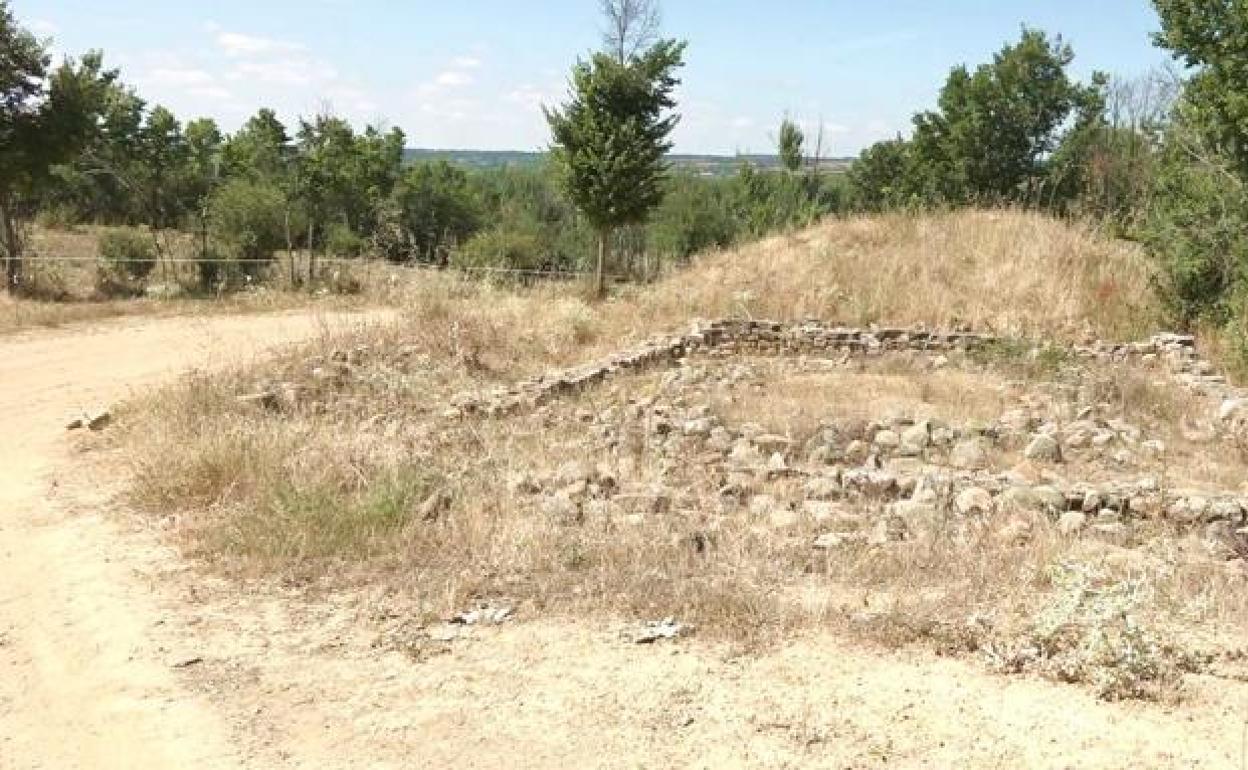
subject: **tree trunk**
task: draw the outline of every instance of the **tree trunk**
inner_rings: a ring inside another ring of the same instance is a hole
[[[289,266],[290,280],[292,289],[298,287],[298,281],[296,269],[296,262],[292,238],[290,223],[290,212],[288,207],[284,212],[284,223],[287,259],[289,260]]]
[[[6,198],[0,198],[0,234],[4,239],[4,243],[6,255],[6,287],[10,293],[15,294],[20,290],[23,280],[23,258],[20,240],[13,217],[12,207]]]
[[[310,288],[314,286],[315,280],[314,271],[315,273],[315,248],[313,240],[314,236],[314,227],[311,215],[308,223],[307,242],[306,246],[308,250],[308,284]]]
[[[609,240],[611,236],[611,230],[608,228],[604,228],[599,231],[598,254],[595,275],[595,298],[602,299],[606,293],[605,278],[605,266],[607,259],[609,247]]]

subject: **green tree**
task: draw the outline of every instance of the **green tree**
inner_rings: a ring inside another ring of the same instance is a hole
[[[990,62],[971,70],[961,65],[952,70],[939,94],[938,109],[916,114],[912,139],[901,145],[885,144],[873,148],[855,184],[860,199],[872,205],[907,200],[962,205],[973,203],[1042,202],[1053,198],[1041,198],[1044,186],[1050,183],[1051,159],[1071,131],[1081,131],[1101,114],[1103,77],[1099,73],[1087,87],[1072,80],[1067,71],[1074,55],[1069,45],[1038,30],[1024,28],[1019,42],[1003,47]],[[886,172],[899,166],[903,169],[902,179],[890,183]],[[879,184],[878,189],[866,190],[866,184]]]
[[[1217,154],[1225,157],[1240,176],[1248,179],[1248,54],[1248,6],[1240,0],[1153,0],[1163,27],[1154,40],[1195,72],[1186,86],[1184,96],[1184,120],[1189,127],[1201,135],[1202,143]]]
[[[102,54],[90,53],[77,62],[69,59],[49,74],[50,59],[39,40],[18,25],[6,0],[0,0],[0,231],[6,260],[6,286],[11,292],[21,288],[23,279],[22,219],[27,215],[22,206],[36,199],[53,176],[51,168],[73,158],[92,136],[108,89],[117,74],[103,70]]]
[[[662,200],[667,166],[663,158],[672,146],[669,139],[679,117],[668,112],[675,106],[673,91],[680,82],[674,73],[683,65],[684,43],[666,39],[623,63],[608,54],[597,54],[573,67],[571,99],[559,109],[544,110],[553,135],[552,157],[567,195],[598,232],[598,251],[595,285],[598,296],[605,294],[605,270],[612,233],[619,227],[642,223]]]
[[[480,227],[480,203],[469,185],[468,177],[464,170],[445,161],[415,164],[403,174],[390,196],[390,214],[386,227],[379,230],[377,240],[388,258],[399,260],[414,259],[425,262],[445,264],[449,257],[447,251],[452,244],[462,243]]]
[[[286,172],[288,162],[292,152],[291,141],[286,128],[271,109],[263,108],[247,121],[241,129],[227,140],[222,149],[222,165],[224,175],[233,178],[245,178],[255,181],[280,179]]]
[[[786,117],[781,124],[778,139],[778,152],[782,166],[790,172],[796,172],[800,169],[804,159],[803,148],[805,137],[799,126]]]

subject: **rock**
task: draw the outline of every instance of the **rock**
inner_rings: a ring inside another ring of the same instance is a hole
[[[867,537],[867,542],[876,545],[882,545],[892,542],[899,542],[907,539],[910,532],[909,526],[904,518],[896,515],[887,515],[878,520]]]
[[[769,457],[767,464],[767,470],[769,475],[777,476],[787,474],[790,469],[784,455],[777,451]]]
[[[581,482],[587,483],[593,480],[593,473],[587,464],[579,461],[569,461],[560,466],[553,478],[555,485],[565,487]]]
[[[707,417],[693,419],[687,420],[682,427],[682,431],[684,435],[694,437],[709,437],[715,427],[714,419]]]
[[[1027,459],[1054,463],[1061,462],[1062,457],[1060,446],[1056,439],[1049,435],[1043,434],[1038,434],[1031,441],[1024,451],[1024,455]]]
[[[797,512],[787,507],[777,507],[771,511],[768,517],[768,522],[771,527],[779,530],[791,528],[799,523],[801,519]]]
[[[739,468],[756,468],[762,465],[764,461],[763,456],[750,440],[742,438],[736,441],[729,456],[730,463]]]
[[[870,446],[865,442],[861,440],[853,440],[846,446],[845,453],[846,460],[850,462],[862,462],[870,455]]]
[[[718,451],[728,451],[733,448],[733,444],[734,440],[731,432],[721,426],[717,426],[712,429],[707,440],[707,446]]]
[[[766,454],[785,453],[792,449],[793,441],[787,437],[771,434],[763,434],[752,439],[752,443],[760,452]]]
[[[808,480],[804,486],[804,492],[809,499],[823,501],[832,500],[840,497],[842,491],[840,482],[835,478],[824,476],[817,476]]]
[[[637,644],[652,644],[661,640],[670,640],[675,639],[683,634],[688,630],[686,626],[669,617],[663,620],[647,623],[640,632],[634,635],[633,641]]]
[[[949,464],[955,468],[965,470],[982,470],[988,466],[988,452],[982,439],[972,439],[958,443],[951,451],[949,457]]]
[[[914,453],[919,454],[929,446],[931,442],[930,425],[924,421],[907,429],[901,434],[900,439],[902,448]]]
[[[888,508],[889,513],[895,518],[901,518],[907,522],[926,521],[933,519],[937,516],[936,506],[930,503],[911,500],[904,500],[891,504]]]
[[[1083,530],[1087,523],[1087,515],[1081,511],[1069,511],[1062,515],[1058,522],[1057,526],[1060,533],[1065,536],[1070,537],[1076,535]]]
[[[888,429],[877,431],[873,439],[874,445],[886,451],[899,448],[901,441],[900,436],[895,432]]]
[[[567,525],[579,524],[582,519],[582,513],[579,505],[567,497],[560,495],[552,495],[545,498],[542,505],[544,514],[550,518],[562,524]]]
[[[770,517],[773,512],[780,506],[775,498],[770,495],[760,494],[751,498],[749,505],[749,509],[751,516],[762,519]]]
[[[897,478],[891,474],[881,471],[865,469],[848,469],[842,475],[842,484],[847,491],[853,491],[865,496],[883,498],[895,493],[898,488]]]
[[[425,499],[419,508],[417,514],[422,521],[433,522],[441,518],[450,508],[453,501],[453,497],[450,492],[444,489],[439,489]]]
[[[1130,530],[1127,525],[1120,523],[1099,523],[1093,525],[1089,528],[1089,532],[1097,538],[1113,544],[1122,546],[1127,544],[1130,539]]]
[[[1031,520],[1020,516],[1013,516],[1003,526],[996,531],[995,536],[1000,542],[1010,545],[1024,545],[1032,539],[1034,532],[1034,525]]]
[[[813,547],[818,550],[834,550],[850,545],[861,544],[867,541],[868,537],[867,533],[853,532],[834,532],[821,535],[813,542]]]
[[[977,514],[991,514],[993,510],[993,497],[987,490],[977,487],[970,487],[960,492],[955,498],[954,507],[957,512],[964,515]]]
[[[1166,509],[1167,517],[1178,524],[1194,524],[1204,521],[1211,507],[1208,499],[1198,496],[1176,498]]]
[[[816,500],[804,500],[801,506],[802,514],[816,523],[823,524],[834,521],[841,523],[857,523],[860,518],[842,507],[832,502]]]
[[[1221,403],[1218,413],[1218,419],[1223,422],[1228,422],[1238,417],[1248,409],[1248,398],[1228,398]]]
[[[1028,511],[1042,513],[1056,513],[1066,510],[1066,498],[1062,493],[1052,487],[1042,486],[1012,486],[1000,495],[1000,500],[1003,507],[1019,511]]]
[[[1148,440],[1141,443],[1141,447],[1151,458],[1160,459],[1164,457],[1166,453],[1166,446],[1162,441],[1156,440]]]
[[[108,410],[102,409],[88,413],[83,416],[83,425],[91,431],[101,431],[111,424],[112,420],[112,415]]]

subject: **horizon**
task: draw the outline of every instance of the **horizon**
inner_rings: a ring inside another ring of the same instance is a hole
[[[376,1],[318,0],[309,6],[282,1],[259,5],[227,0],[208,9],[119,0],[105,17],[87,0],[15,0],[13,7],[20,23],[51,43],[56,57],[102,48],[107,63],[150,104],[164,104],[183,120],[207,115],[232,132],[261,107],[272,107],[287,125],[328,107],[357,126],[374,123],[402,127],[412,149],[533,152],[544,150],[548,132],[539,107],[561,103],[572,64],[599,45],[598,5],[590,0],[555,0],[534,13],[520,14],[501,0],[480,0],[474,20],[455,10],[425,7],[394,9]],[[983,63],[1027,25],[1061,36],[1075,48],[1074,75],[1085,81],[1095,69],[1126,77],[1141,75],[1171,60],[1149,40],[1158,25],[1151,4],[1143,0],[1090,4],[1069,0],[986,3],[975,0],[952,0],[938,9],[916,0],[865,8],[844,1],[795,0],[781,13],[736,0],[710,5],[696,2],[666,3],[663,34],[690,42],[678,106],[682,117],[672,154],[726,157],[774,154],[774,136],[781,119],[790,115],[813,140],[822,124],[827,157],[852,157],[876,141],[908,133],[912,114],[931,107],[951,67]]]

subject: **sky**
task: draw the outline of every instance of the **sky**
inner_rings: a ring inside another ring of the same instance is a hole
[[[601,44],[598,0],[459,0],[219,0],[212,3],[124,0],[11,0],[19,22],[50,42],[55,56],[99,49],[148,102],[164,104],[184,119],[211,115],[227,130],[234,130],[261,106],[273,107],[288,124],[327,108],[359,125],[380,123],[405,129],[409,146],[444,149],[542,150],[549,140],[540,105],[556,105],[566,96],[569,67]],[[912,113],[932,106],[951,66],[984,62],[1026,24],[1064,37],[1077,52],[1073,72],[1084,79],[1097,69],[1131,78],[1166,64],[1170,58],[1150,43],[1159,22],[1146,0],[664,0],[663,34],[689,42],[679,95],[682,122],[673,136],[677,152],[726,154],[773,151],[778,124],[788,114],[813,135],[822,124],[827,156],[854,155],[871,143],[907,131]]]

